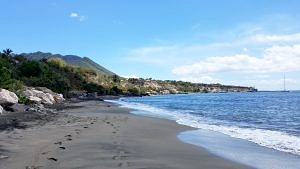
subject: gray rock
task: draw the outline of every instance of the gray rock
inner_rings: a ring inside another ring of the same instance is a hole
[[[16,94],[7,90],[4,89],[0,89],[0,105],[3,106],[10,106],[15,104],[18,103],[18,98]]]

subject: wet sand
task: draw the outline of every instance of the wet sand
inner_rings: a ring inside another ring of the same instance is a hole
[[[54,121],[46,123],[46,125],[32,127],[25,129],[15,129],[12,131],[4,131],[0,133],[0,158],[0,168],[7,169],[101,169],[115,169],[119,168],[142,169],[201,169],[241,169],[249,167],[218,157],[201,148],[188,144],[184,143],[177,139],[177,133],[192,129],[167,120],[138,116],[130,114],[128,109],[122,108],[110,103],[99,101],[84,101],[70,104],[68,109],[63,109],[58,113],[67,114],[71,116],[63,116]]]

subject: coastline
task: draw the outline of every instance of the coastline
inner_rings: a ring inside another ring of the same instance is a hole
[[[69,114],[68,116],[63,116],[42,126],[38,126],[25,129],[16,129],[10,132],[5,131],[1,132],[0,137],[1,142],[0,153],[9,157],[4,159],[0,159],[0,168],[8,168],[12,169],[16,168],[58,168],[62,169],[67,168],[149,168],[218,168],[223,169],[228,168],[232,169],[251,168],[246,166],[227,160],[212,154],[203,148],[188,144],[181,141],[177,138],[177,134],[181,132],[194,129],[189,127],[183,126],[169,120],[141,116],[130,114],[129,109],[121,108],[116,104],[100,101],[85,101],[76,103],[68,103],[68,108],[63,109],[58,113]]]

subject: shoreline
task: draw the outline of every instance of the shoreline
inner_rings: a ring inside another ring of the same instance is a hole
[[[0,168],[53,168],[67,169],[68,168],[156,168],[228,168],[232,169],[251,168],[246,166],[224,159],[213,154],[202,148],[181,141],[176,137],[180,133],[194,128],[180,125],[175,122],[163,119],[154,118],[135,115],[129,113],[130,109],[121,108],[116,104],[100,101],[84,101],[76,103],[68,103],[69,108],[62,109],[59,113],[68,114],[59,118],[40,127],[38,126],[25,129],[16,129],[10,132],[1,132],[0,137],[1,142],[0,149],[0,155],[9,157],[0,160]]]

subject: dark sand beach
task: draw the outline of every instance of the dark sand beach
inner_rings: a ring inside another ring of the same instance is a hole
[[[249,167],[218,157],[201,148],[184,143],[177,139],[177,133],[192,129],[167,120],[138,116],[130,114],[128,109],[121,108],[114,104],[101,101],[83,101],[85,102],[69,103],[66,108],[59,110],[58,114],[64,114],[43,125],[37,125],[24,129],[5,130],[0,133],[0,157],[0,169],[108,169],[123,168],[138,169],[180,169],[241,169]]]

